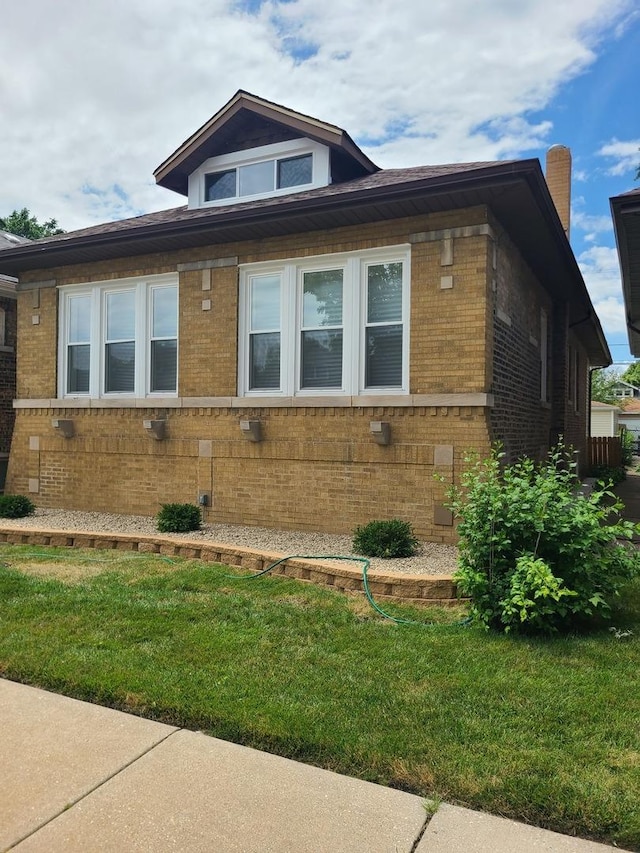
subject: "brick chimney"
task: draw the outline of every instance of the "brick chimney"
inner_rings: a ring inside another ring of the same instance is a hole
[[[546,156],[546,181],[566,235],[569,240],[570,234],[571,173],[572,161],[570,149],[563,145],[556,144],[549,149]]]

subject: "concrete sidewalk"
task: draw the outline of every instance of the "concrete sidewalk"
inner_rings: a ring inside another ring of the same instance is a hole
[[[191,853],[422,853],[595,853],[616,848],[580,840],[449,805],[442,805],[430,821],[420,797],[319,769],[234,744],[0,679],[0,849],[32,853],[127,853],[131,851]]]

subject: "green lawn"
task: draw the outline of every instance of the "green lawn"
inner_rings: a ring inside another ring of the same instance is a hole
[[[398,616],[438,621],[435,627],[393,623],[377,615],[364,600],[269,575],[258,580],[233,580],[227,567],[139,555],[38,548],[47,558],[30,557],[34,548],[0,546],[0,675],[323,766],[337,771],[562,831],[640,849],[640,585],[632,589],[614,624],[634,629],[633,637],[618,640],[609,632],[544,640],[509,638],[458,624],[463,611],[419,611],[389,606]]]

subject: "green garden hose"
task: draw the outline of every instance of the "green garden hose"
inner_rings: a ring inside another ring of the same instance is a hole
[[[264,569],[251,575],[229,575],[228,577],[239,580],[252,580],[260,577],[270,572],[279,565],[291,559],[314,560],[336,560],[358,562],[362,564],[362,575],[364,592],[372,608],[383,617],[392,621],[397,624],[403,624],[420,625],[424,627],[443,627],[435,623],[426,623],[415,620],[399,618],[384,611],[375,601],[370,591],[368,579],[368,570],[370,566],[370,560],[363,557],[336,555],[288,555],[279,559]],[[463,620],[458,624],[466,624],[467,620]]]
[[[289,560],[295,559],[308,560],[333,560],[357,562],[362,564],[362,576],[364,592],[369,603],[374,610],[384,618],[398,624],[420,625],[424,627],[445,627],[445,625],[431,622],[427,623],[414,620],[396,617],[383,610],[375,601],[370,590],[368,578],[368,572],[370,565],[370,560],[364,557],[337,555],[288,555],[279,559],[257,573],[246,575],[226,575],[227,578],[235,580],[253,580],[269,573],[279,565]],[[29,552],[21,554],[14,554],[13,557],[34,558],[52,557],[47,552]],[[84,557],[83,559],[89,562],[96,562],[111,563],[115,560],[92,557]],[[134,559],[140,555],[130,554],[118,554],[118,559]],[[54,559],[77,559],[76,555],[58,555]],[[170,564],[176,564],[172,559],[158,555],[153,555]],[[467,625],[472,621],[468,618],[452,624],[459,625]]]

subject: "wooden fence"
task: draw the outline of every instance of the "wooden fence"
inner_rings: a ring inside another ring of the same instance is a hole
[[[589,467],[598,466],[605,466],[615,468],[622,466],[622,439],[617,435],[616,437],[591,437],[589,440]]]

